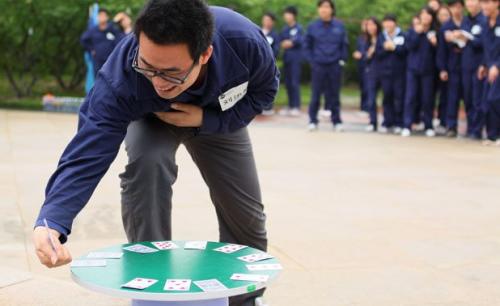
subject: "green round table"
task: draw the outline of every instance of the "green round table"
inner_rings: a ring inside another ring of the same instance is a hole
[[[248,247],[230,254],[220,252],[213,250],[226,245],[228,243],[207,242],[206,250],[184,249],[185,241],[172,241],[180,248],[168,250],[162,250],[152,253],[135,253],[122,248],[139,244],[156,249],[151,242],[145,242],[119,245],[98,250],[92,252],[123,252],[121,259],[106,259],[106,267],[71,267],[72,279],[85,288],[112,296],[133,299],[133,305],[227,305],[228,297],[246,294],[264,288],[280,274],[280,270],[256,271],[250,271],[246,265],[251,264],[279,264],[277,260],[273,258],[251,263],[243,262],[237,257],[264,252]],[[193,281],[189,291],[164,291],[166,279],[189,279]],[[122,285],[138,277],[159,280],[154,285],[142,290],[122,288]],[[216,279],[224,285],[227,289],[216,291],[205,292],[194,284],[194,281],[208,280]],[[268,275],[269,279],[265,282],[257,282],[230,280],[233,273]],[[90,259],[86,255],[77,259],[84,260]]]

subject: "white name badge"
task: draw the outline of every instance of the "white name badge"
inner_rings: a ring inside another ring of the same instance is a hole
[[[221,106],[222,111],[225,111],[231,108],[246,95],[248,87],[248,82],[246,82],[242,84],[230,89],[224,93],[220,95],[218,99]]]
[[[500,27],[496,27],[495,30],[495,35],[496,37],[500,37]]]
[[[395,45],[400,46],[404,45],[405,43],[405,38],[402,36],[398,36],[396,37],[395,37],[393,41]]]
[[[471,30],[471,32],[473,35],[477,35],[481,34],[482,30],[481,26],[479,25],[474,25]]]
[[[435,36],[436,38],[436,32],[434,31],[429,31],[427,34],[427,38],[430,39],[434,38]]]
[[[115,40],[115,36],[110,32],[109,31],[106,35],[106,38],[109,40]]]
[[[291,37],[292,36],[296,36],[298,32],[298,29],[294,28],[292,29],[291,29],[289,33]]]
[[[272,45],[274,41],[274,40],[271,36],[267,36],[266,38],[270,46],[271,45]]]

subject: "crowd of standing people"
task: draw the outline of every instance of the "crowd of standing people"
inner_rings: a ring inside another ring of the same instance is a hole
[[[457,138],[460,106],[462,101],[465,106],[466,120],[466,137],[476,140],[484,140],[485,145],[500,144],[500,82],[498,78],[500,63],[500,21],[499,0],[430,0],[414,17],[410,26],[405,32],[399,24],[397,16],[388,13],[380,20],[373,16],[361,22],[362,33],[358,39],[352,57],[357,61],[360,83],[361,109],[369,114],[369,123],[366,127],[367,132],[392,133],[407,137],[422,129],[427,137],[444,136]],[[300,78],[302,63],[304,59],[311,65],[312,91],[309,107],[309,130],[314,131],[318,129],[318,113],[320,109],[320,99],[324,94],[325,102],[322,112],[330,116],[335,130],[342,131],[340,96],[343,67],[350,56],[346,29],[343,23],[335,17],[336,8],[333,0],[320,0],[317,4],[319,18],[310,23],[305,30],[297,21],[298,10],[292,6],[284,9],[284,20],[286,25],[279,35],[271,28],[276,17],[268,12],[263,19],[263,31],[276,54],[283,48],[283,70],[289,105],[279,114],[297,116],[300,112]],[[379,116],[377,97],[379,92],[383,92],[382,107],[382,123],[378,122]],[[268,110],[263,113],[270,116],[274,111]]]

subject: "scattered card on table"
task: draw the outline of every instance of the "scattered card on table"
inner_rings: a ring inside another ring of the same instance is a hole
[[[210,279],[208,280],[194,281],[194,284],[204,291],[205,292],[209,292],[225,290],[228,288],[216,279]]]
[[[159,281],[154,279],[140,278],[136,278],[123,285],[120,287],[127,288],[135,289],[139,289],[141,290],[149,287],[155,284],[155,283]]]
[[[73,260],[71,263],[71,267],[105,267],[106,265],[106,260]]]
[[[250,264],[245,266],[251,271],[266,271],[275,270],[281,270],[284,268],[280,265],[282,264]]]
[[[151,243],[157,248],[161,250],[167,250],[176,249],[180,247],[176,245],[176,244],[170,241],[159,241]]]
[[[248,274],[236,274],[236,273],[232,275],[231,280],[245,281],[260,282],[266,282],[269,278],[269,276],[268,275]]]
[[[246,246],[239,245],[235,244],[230,244],[214,249],[214,251],[216,251],[229,254],[236,252],[242,249],[246,248]]]
[[[122,248],[125,250],[126,250],[138,253],[149,253],[158,252],[158,250],[150,247],[139,244],[138,244]]]
[[[240,260],[251,263],[260,261],[268,259],[275,258],[271,255],[266,253],[258,253],[254,254],[238,257]]]
[[[184,246],[184,249],[190,249],[205,250],[207,245],[207,242],[205,241],[188,241],[190,242],[186,242]]]
[[[87,255],[87,258],[91,258],[108,259],[120,259],[123,255],[123,253],[121,252],[92,252]]]
[[[164,290],[169,291],[189,291],[191,286],[191,280],[189,279],[167,279],[165,286],[164,285]]]

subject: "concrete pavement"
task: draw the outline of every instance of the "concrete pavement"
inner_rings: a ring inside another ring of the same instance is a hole
[[[481,306],[500,305],[500,148],[484,147],[472,141],[416,137],[405,139],[396,136],[360,133],[361,125],[348,124],[346,133],[334,133],[326,123],[318,133],[305,132],[306,118],[260,120],[250,126],[268,217],[270,252],[281,260],[286,269],[279,280],[269,288],[266,298],[271,306],[307,305],[326,306],[338,305]],[[99,295],[79,287],[71,281],[68,267],[49,270],[38,264],[31,241],[32,225],[43,199],[45,185],[63,149],[76,129],[76,116],[68,115],[0,110],[0,257],[0,305],[128,305],[128,301]],[[126,158],[122,150],[88,205],[77,218],[68,246],[75,257],[91,249],[126,242],[121,223],[118,174],[123,170]],[[174,188],[174,239],[183,240],[195,239],[218,240],[216,218],[204,183],[186,151],[182,147],[178,154],[179,178]],[[354,113],[346,113],[347,121],[358,123],[364,121]]]

